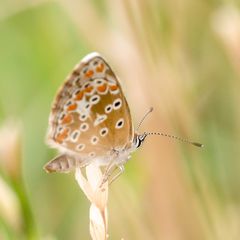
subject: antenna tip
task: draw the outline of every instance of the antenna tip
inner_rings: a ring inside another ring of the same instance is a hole
[[[150,107],[149,112],[152,112],[153,111],[153,107]]]
[[[192,142],[193,145],[199,147],[204,147],[204,145],[200,143],[194,142]]]

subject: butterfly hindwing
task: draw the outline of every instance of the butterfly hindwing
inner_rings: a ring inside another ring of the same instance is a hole
[[[48,142],[53,146],[65,153],[72,155],[78,155],[80,160],[93,159],[107,154],[113,149],[121,149],[132,140],[133,133],[131,117],[128,105],[119,82],[116,76],[107,63],[98,53],[93,53],[86,56],[74,69],[58,93],[54,102],[50,116],[49,121]]]

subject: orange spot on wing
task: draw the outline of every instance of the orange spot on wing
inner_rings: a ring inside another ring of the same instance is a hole
[[[92,77],[94,73],[92,70],[88,70],[85,74],[86,77]]]
[[[114,91],[118,89],[118,86],[117,85],[113,85],[111,86],[110,87],[111,91]]]
[[[73,104],[68,106],[67,111],[72,111],[76,109],[77,108],[77,104],[75,103]]]
[[[107,85],[105,84],[103,85],[102,85],[98,87],[97,88],[98,91],[101,92],[105,92],[106,91]]]
[[[65,128],[62,133],[59,133],[56,138],[56,141],[60,143],[62,143],[64,139],[66,139],[68,136],[69,129]]]
[[[84,92],[82,91],[80,92],[76,95],[75,100],[81,100],[83,98]]]
[[[104,64],[102,62],[98,67],[97,65],[96,71],[98,72],[102,72],[104,68]]]
[[[63,118],[61,123],[63,124],[67,124],[72,123],[70,122],[74,119],[73,118],[71,114],[66,115],[64,118]]]
[[[85,91],[85,92],[89,92],[88,93],[92,91],[93,90],[93,86],[90,86],[86,88]]]

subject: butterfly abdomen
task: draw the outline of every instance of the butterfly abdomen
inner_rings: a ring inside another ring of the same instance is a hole
[[[65,154],[63,154],[58,156],[49,162],[44,166],[45,171],[49,173],[55,172],[66,173],[67,173],[75,169],[77,164],[76,163],[76,159],[72,158],[70,158]]]

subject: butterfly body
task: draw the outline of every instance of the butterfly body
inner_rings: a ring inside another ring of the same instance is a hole
[[[140,146],[140,135],[134,133],[130,111],[119,81],[115,74],[105,60],[97,53],[91,53],[81,60],[80,62],[74,69],[58,92],[52,107],[49,119],[49,127],[47,135],[47,141],[50,146],[58,149],[61,155],[57,157],[45,165],[45,170],[49,172],[68,172],[78,167],[82,167],[94,162],[101,166],[108,166],[112,164],[117,166],[121,166],[129,159],[130,155],[136,148]]]
[[[123,149],[113,149],[106,154],[106,156],[100,156],[94,160],[96,165],[101,166],[109,166],[110,162],[111,164],[113,161],[115,166],[120,167],[124,165],[130,158],[132,153],[138,148],[140,147],[146,136],[146,134],[140,134],[142,135],[135,134],[135,136],[130,146],[128,146]],[[73,170],[77,167],[83,167],[89,164],[92,161],[88,161],[88,157],[84,162],[83,158],[71,153],[65,154],[63,153],[45,165],[45,170],[48,172],[62,172],[67,173]]]

